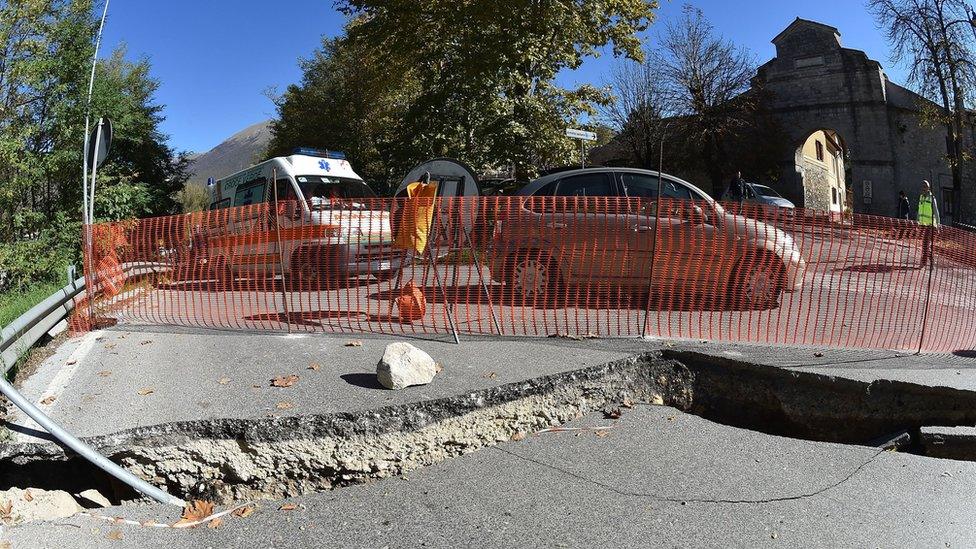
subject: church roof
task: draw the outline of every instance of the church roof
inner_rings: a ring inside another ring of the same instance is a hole
[[[810,27],[829,32],[838,36],[840,36],[839,30],[835,27],[814,21],[797,17],[792,23],[770,41],[775,44],[789,33],[800,27]]]

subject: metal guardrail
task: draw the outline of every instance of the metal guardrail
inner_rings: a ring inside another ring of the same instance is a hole
[[[69,283],[4,327],[0,333],[0,373],[6,374],[23,355],[37,343],[41,338],[61,321],[68,316],[74,307],[74,300],[77,295],[85,290],[85,278],[81,277]]]
[[[5,375],[23,355],[33,347],[39,340],[62,320],[68,317],[75,305],[75,298],[86,289],[86,281],[83,276],[74,280],[33,307],[3,328],[0,334],[0,375]],[[158,263],[139,262],[123,265],[122,269],[128,276],[139,275],[157,271],[168,266]]]

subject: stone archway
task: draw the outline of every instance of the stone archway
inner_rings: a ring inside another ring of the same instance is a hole
[[[806,208],[831,212],[839,215],[849,212],[851,207],[846,178],[846,148],[842,139],[835,129],[822,128],[807,133],[797,146],[795,153],[795,169],[802,187],[803,206]]]

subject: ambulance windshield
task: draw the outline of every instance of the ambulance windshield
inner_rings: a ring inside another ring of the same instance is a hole
[[[354,179],[314,175],[297,176],[296,180],[306,201],[312,209],[367,209],[361,201],[354,200],[364,198],[368,199],[377,196],[364,182]]]

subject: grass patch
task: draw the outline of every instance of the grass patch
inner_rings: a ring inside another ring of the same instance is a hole
[[[56,283],[47,283],[35,286],[25,292],[0,295],[0,326],[5,326],[58,290],[62,288],[64,284]]]

